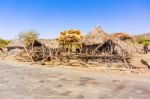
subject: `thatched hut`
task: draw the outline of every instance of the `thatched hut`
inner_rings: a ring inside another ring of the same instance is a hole
[[[93,30],[86,35],[85,36],[82,41],[82,50],[83,54],[85,52],[90,52],[100,45],[101,44],[103,44],[107,39],[107,33],[103,31],[104,30],[100,27],[95,27],[97,28],[91,29]]]
[[[17,54],[23,51],[24,49],[24,44],[20,41],[21,40],[15,39],[13,40],[6,46],[8,54]]]
[[[56,41],[58,40],[51,40],[41,39],[37,39],[39,40],[35,40],[33,43],[29,44],[28,48],[27,46],[28,52],[28,54],[32,57],[33,61],[46,60],[49,58],[55,57],[60,47],[58,42]]]

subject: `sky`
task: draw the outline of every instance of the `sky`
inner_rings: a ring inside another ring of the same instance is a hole
[[[18,33],[23,32],[30,31],[34,31],[40,34],[40,38],[56,38],[59,34],[62,31],[70,29],[75,29],[80,30],[82,34],[86,34],[87,33],[93,28],[96,26],[101,26],[106,33],[124,32],[128,33],[132,35],[136,34],[140,34],[148,32],[150,32],[150,0],[0,0],[0,38],[8,39],[12,39],[16,37]]]

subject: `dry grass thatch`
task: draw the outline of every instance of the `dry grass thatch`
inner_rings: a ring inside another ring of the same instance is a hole
[[[132,40],[133,38],[126,33],[120,32],[116,33],[115,33],[110,36],[112,36],[116,38],[119,38],[121,40]]]
[[[75,30],[71,29],[73,30],[69,30],[61,32],[58,38],[56,39],[60,42],[58,43],[69,43],[78,42],[82,37],[82,36],[79,30]]]
[[[51,40],[41,39],[37,39],[39,40],[35,40],[33,44],[33,46],[40,46],[44,45],[46,47],[51,49],[55,49],[60,48],[59,43],[58,44],[57,40],[53,39],[55,40]]]
[[[91,45],[104,43],[104,42],[107,38],[107,34],[101,29],[103,28],[97,27],[95,28],[90,32],[86,35],[85,36],[82,41],[83,44],[86,45]]]
[[[12,40],[6,47],[7,48],[12,48],[13,46],[13,48],[17,47],[22,48],[24,47],[24,45],[20,40],[16,39]]]

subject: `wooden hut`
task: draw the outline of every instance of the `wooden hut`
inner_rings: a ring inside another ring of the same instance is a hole
[[[27,48],[29,57],[30,55],[33,61],[47,60],[48,58],[52,58],[56,56],[58,53],[57,53],[60,47],[58,42],[55,40],[51,40],[41,39],[37,39],[39,40],[35,40],[33,43],[29,44],[29,46]]]
[[[100,27],[95,27],[97,28],[91,29],[93,30],[86,35],[85,36],[82,41],[82,52],[85,53],[83,52],[88,52],[89,53],[93,51],[91,50],[93,50],[101,44],[103,44],[107,39],[107,33],[103,31],[104,30]]]
[[[112,62],[110,63],[114,62],[118,63],[119,62],[123,62],[121,63],[125,64],[126,68],[131,68],[130,64],[129,64],[131,60],[130,61],[133,52],[132,52],[130,48],[131,48],[127,43],[121,40],[120,39],[109,35],[105,32],[99,27],[97,27],[95,28],[83,38],[82,45],[83,43],[82,48],[82,52],[86,54],[81,55],[80,57],[81,59],[85,59],[87,63],[88,58],[89,59],[93,59],[91,60],[95,59],[99,61],[108,62],[106,63]]]
[[[23,51],[24,49],[24,45],[20,40],[16,39],[15,39],[11,41],[6,47],[8,54],[12,54],[10,55],[14,54],[17,54]]]

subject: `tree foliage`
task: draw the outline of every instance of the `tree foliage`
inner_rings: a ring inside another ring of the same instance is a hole
[[[35,32],[31,31],[29,32],[25,32],[19,33],[19,35],[18,36],[21,41],[24,41],[22,42],[26,45],[28,45],[38,38],[39,34]]]
[[[150,39],[146,38],[142,36],[138,36],[136,37],[136,41],[138,44],[149,45],[150,45]]]
[[[8,40],[0,39],[0,48],[4,47],[11,42]]]

